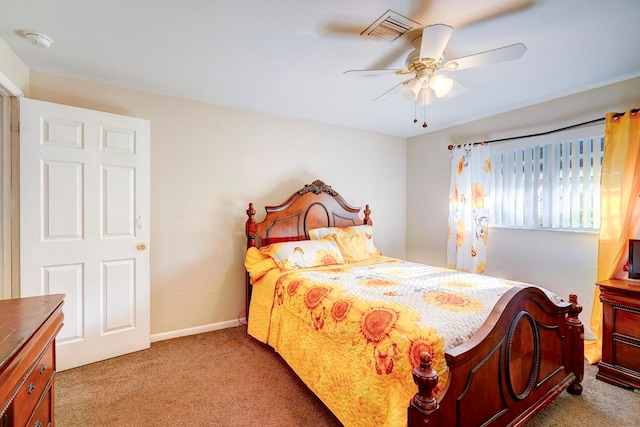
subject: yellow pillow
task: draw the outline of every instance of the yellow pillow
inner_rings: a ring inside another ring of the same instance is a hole
[[[250,276],[250,283],[253,284],[259,280],[269,271],[274,268],[278,268],[278,264],[276,262],[269,254],[262,252],[258,248],[252,247],[247,250],[245,258],[245,267]]]
[[[370,258],[370,253],[367,246],[367,237],[364,231],[353,234],[331,234],[326,237],[333,239],[337,245],[346,263],[347,262],[354,262],[364,260]]]
[[[357,225],[359,226],[337,227],[327,227],[312,229],[308,231],[309,236],[311,240],[320,240],[331,234],[344,235],[352,235],[360,232],[364,232],[367,239],[367,248],[370,254],[375,254],[382,255],[382,252],[375,247],[373,240],[373,226],[369,225]]]

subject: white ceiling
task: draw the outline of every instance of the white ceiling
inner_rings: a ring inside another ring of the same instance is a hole
[[[319,0],[232,0],[118,0],[100,1],[66,0],[0,0],[0,35],[31,70],[244,109],[368,130],[407,138],[630,78],[640,75],[640,0]],[[404,61],[419,30],[392,43],[364,38],[360,33],[389,9],[425,25],[444,23],[455,28],[445,52],[446,60],[521,42],[527,46],[527,53],[519,60],[448,73],[469,89],[458,97],[438,100],[418,112],[419,123],[414,125],[414,104],[398,95],[377,103],[372,100],[406,78],[394,75],[368,77],[343,75],[344,70],[371,68],[405,68]],[[47,50],[30,45],[21,34],[26,28],[49,34],[56,42]],[[425,130],[421,125],[424,111],[430,127]]]

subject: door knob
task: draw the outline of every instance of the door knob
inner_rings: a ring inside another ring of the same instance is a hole
[[[146,248],[146,244],[144,243],[140,243],[137,245],[137,249],[141,251],[145,250]]]

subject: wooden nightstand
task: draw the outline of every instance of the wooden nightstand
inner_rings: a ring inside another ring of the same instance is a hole
[[[612,384],[631,389],[640,389],[640,281],[613,279],[596,283],[600,288],[600,300],[603,304],[603,330],[602,359],[599,363],[599,368],[596,378]]]

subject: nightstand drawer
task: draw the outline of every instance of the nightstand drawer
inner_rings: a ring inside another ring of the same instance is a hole
[[[640,355],[640,341],[638,343],[614,339],[613,344],[613,365],[625,368],[636,372],[640,372],[640,358],[637,356]]]
[[[624,308],[616,307],[614,309],[614,319],[613,334],[620,334],[640,340],[640,313],[637,311],[632,311]]]
[[[49,345],[43,356],[37,361],[33,370],[19,391],[15,398],[13,405],[13,421],[14,425],[19,426],[26,425],[38,403],[46,390],[53,375],[54,357],[54,349],[52,345]]]

